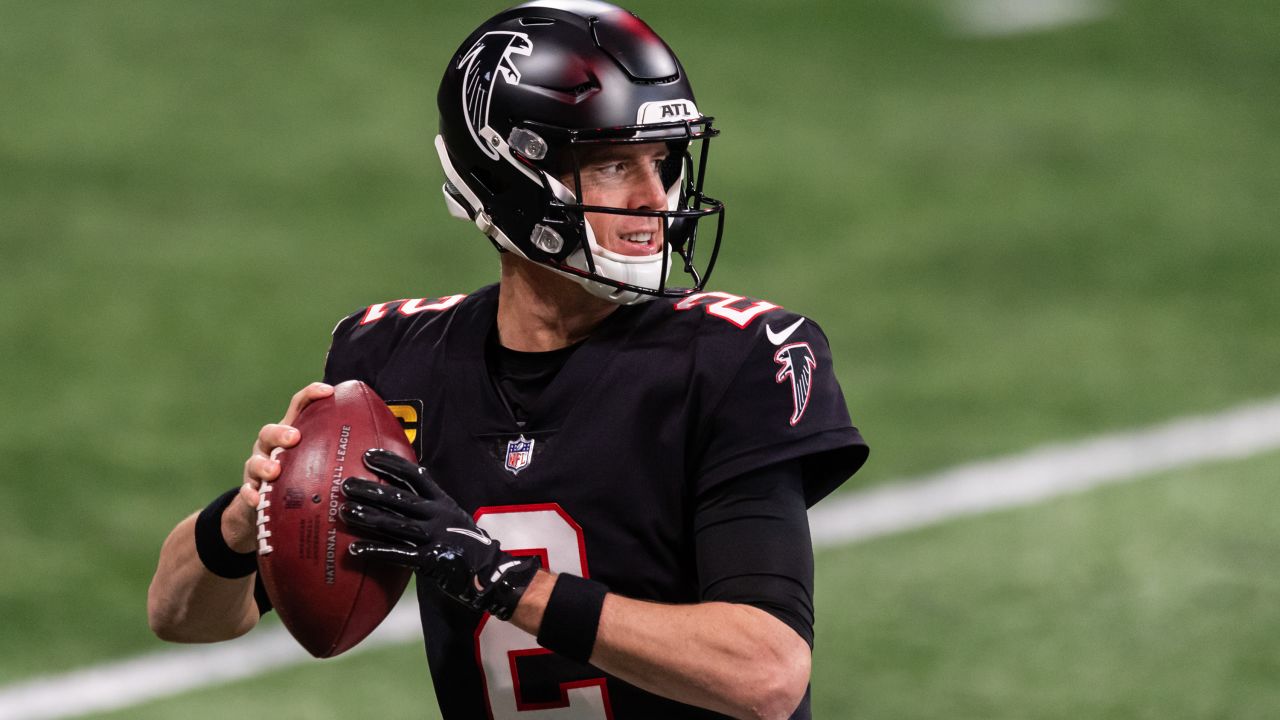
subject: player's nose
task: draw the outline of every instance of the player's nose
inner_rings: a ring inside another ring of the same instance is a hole
[[[647,167],[632,187],[631,209],[665,210],[667,203],[667,194],[659,170],[653,167]]]

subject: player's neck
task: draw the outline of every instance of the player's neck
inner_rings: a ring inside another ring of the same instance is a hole
[[[502,270],[497,319],[500,340],[503,346],[515,350],[530,352],[556,350],[584,340],[609,315],[617,309],[617,305],[591,295],[576,282],[514,255],[504,254],[502,258]]]

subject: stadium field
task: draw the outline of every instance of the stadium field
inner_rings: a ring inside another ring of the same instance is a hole
[[[950,21],[960,0],[650,3],[632,5],[676,48],[724,135],[713,144],[711,184],[728,205],[726,244],[713,286],[774,301],[816,318],[829,335],[851,411],[873,446],[871,461],[846,490],[1055,442],[1280,395],[1279,203],[1280,173],[1280,23],[1270,2],[1112,1],[1090,22],[995,38],[965,35]],[[235,482],[256,427],[278,417],[293,390],[318,376],[332,323],[370,301],[462,292],[497,278],[493,252],[474,230],[445,216],[431,141],[438,72],[464,33],[502,3],[313,2],[111,3],[0,1],[0,342],[0,455],[7,462],[0,526],[1,685],[163,648],[145,627],[145,592],[161,540],[174,522]],[[1276,557],[1279,459],[1273,455],[1162,474],[1130,485],[819,553],[814,703],[818,717],[1124,718],[1277,717],[1277,588],[1266,560]],[[300,717],[310,702],[339,713],[429,717],[430,688],[420,648],[407,645],[304,666],[123,711],[110,717],[225,717],[234,709],[270,712],[256,691],[269,686],[277,717]]]

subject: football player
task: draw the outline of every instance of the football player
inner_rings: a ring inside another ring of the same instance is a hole
[[[636,15],[596,0],[537,0],[496,15],[466,38],[450,61],[439,89],[440,132],[435,143],[445,175],[444,199],[453,215],[475,224],[501,254],[501,282],[472,292],[376,303],[341,320],[334,332],[323,380],[296,393],[282,421],[262,427],[244,471],[243,484],[177,526],[164,546],[149,600],[151,625],[162,638],[189,641],[219,640],[246,632],[270,606],[254,574],[256,488],[281,472],[273,451],[300,441],[292,423],[302,408],[350,378],[366,381],[405,419],[421,465],[373,450],[363,464],[395,489],[356,476],[345,481],[341,518],[362,540],[349,552],[415,568],[427,658],[445,718],[669,718],[734,717],[806,718],[813,628],[813,558],[805,511],[861,467],[868,450],[847,412],[826,339],[816,322],[768,302],[704,288],[719,249],[725,208],[703,191],[713,122],[698,106],[685,71],[668,46]]]

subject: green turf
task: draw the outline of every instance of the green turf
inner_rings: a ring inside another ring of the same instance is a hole
[[[1057,440],[1280,394],[1280,295],[1274,291],[1280,220],[1280,63],[1274,10],[1263,0],[1124,2],[1102,23],[995,41],[952,37],[932,1],[857,0],[846,3],[654,3],[636,8],[672,43],[694,75],[700,106],[717,116],[726,134],[713,145],[712,187],[729,205],[726,246],[714,286],[769,298],[815,317],[827,329],[854,416],[873,444],[872,460],[850,487]],[[145,627],[143,597],[161,539],[174,522],[235,481],[256,427],[278,417],[294,388],[318,376],[328,331],[340,316],[371,301],[463,291],[494,278],[497,260],[477,232],[445,216],[431,141],[438,70],[465,32],[496,3],[313,2],[178,3],[0,2],[0,452],[7,461],[0,515],[0,617],[6,618],[0,682],[157,648]]]
[[[106,714],[93,714],[84,717],[124,720],[194,720],[237,717],[250,718],[410,718],[428,720],[440,717],[421,645],[414,643],[369,651],[325,661],[316,661],[229,685],[212,687],[178,697],[156,701]]]
[[[1279,661],[1273,641],[1280,631],[1279,583],[1272,567],[1279,551],[1280,453],[1243,462],[1190,469],[1021,510],[968,519],[904,535],[820,553],[817,604],[820,642],[815,651],[815,717],[951,718],[1264,719],[1280,715]]]

